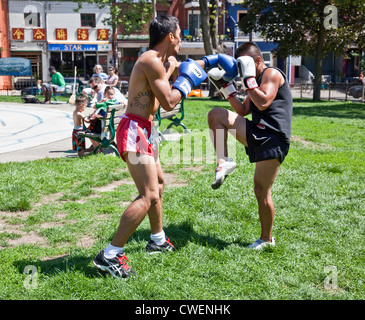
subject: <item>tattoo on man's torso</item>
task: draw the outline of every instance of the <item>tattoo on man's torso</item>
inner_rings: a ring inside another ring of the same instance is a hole
[[[153,107],[154,105],[154,97],[152,92],[148,90],[144,92],[139,92],[135,98],[134,96],[133,102],[131,106],[134,107],[145,109],[149,109]]]

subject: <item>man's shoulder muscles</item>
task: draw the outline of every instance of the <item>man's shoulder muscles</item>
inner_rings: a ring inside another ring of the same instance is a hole
[[[285,80],[281,72],[275,68],[267,68],[266,72],[264,73],[262,78],[262,82],[275,82],[281,85],[285,82]]]
[[[161,60],[154,55],[149,55],[147,56],[142,57],[144,58],[140,58],[139,65],[140,68],[145,72],[146,76],[154,75],[156,78],[157,74],[161,73],[165,74],[166,73],[164,65]]]

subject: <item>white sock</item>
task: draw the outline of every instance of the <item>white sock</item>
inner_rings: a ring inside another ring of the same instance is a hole
[[[116,247],[110,244],[109,244],[105,250],[104,255],[107,259],[110,259],[114,257],[119,253],[124,251],[123,248],[124,247]]]
[[[165,233],[163,229],[160,233],[155,234],[151,234],[150,239],[154,241],[157,245],[163,245],[161,244],[165,243],[166,239]]]

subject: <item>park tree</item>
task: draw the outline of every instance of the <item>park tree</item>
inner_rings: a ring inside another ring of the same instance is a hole
[[[203,41],[205,53],[206,55],[210,55],[221,52],[221,53],[225,52],[224,46],[219,42],[218,25],[218,18],[226,13],[220,9],[219,4],[217,0],[210,0],[209,3],[205,0],[199,0],[200,9],[201,17],[201,25]],[[217,95],[216,90],[214,86],[210,86],[209,96],[213,97]]]
[[[205,0],[199,0],[201,19],[201,25],[203,41],[206,56],[218,52],[224,52],[224,48],[219,41],[218,26],[218,18],[225,14],[225,11],[221,10],[218,0],[210,0],[209,3]]]
[[[313,100],[320,100],[320,94],[322,70],[322,61],[328,53],[333,52],[339,55],[346,55],[348,46],[356,44],[364,50],[365,24],[365,1],[359,0],[246,0],[243,5],[249,9],[247,15],[238,24],[240,29],[246,33],[253,31],[258,32],[267,40],[278,43],[277,54],[282,57],[290,55],[304,56],[309,55],[315,57],[315,80],[313,94]]]

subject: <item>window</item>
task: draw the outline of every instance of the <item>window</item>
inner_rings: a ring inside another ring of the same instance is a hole
[[[268,67],[272,65],[272,56],[271,52],[262,52],[263,59],[266,66]]]
[[[32,13],[31,11],[28,13],[24,13],[25,28],[26,27],[40,27],[40,13],[36,13],[38,12]]]
[[[95,14],[81,14],[81,26],[84,27],[95,27],[96,25]]]
[[[195,37],[196,36],[198,35],[200,27],[201,27],[201,19],[200,12],[199,10],[195,10],[193,11],[189,11],[188,16],[188,22],[189,30],[189,34]]]
[[[124,48],[122,52],[120,71],[120,75],[123,76],[128,76],[130,75],[136,60],[137,60],[140,53],[140,49],[138,48]]]
[[[247,15],[247,11],[246,10],[244,11],[237,12],[238,16],[238,20],[237,20],[238,22],[243,19],[245,19]]]
[[[239,37],[248,38],[260,38],[260,36],[259,32],[256,32],[252,31],[248,33],[244,33],[240,30],[238,31],[238,35]],[[249,11],[245,10],[242,10],[237,12],[237,20],[239,26],[240,24],[240,20],[241,22],[245,20],[248,13],[247,12]],[[257,25],[257,22],[255,22],[255,25]]]

